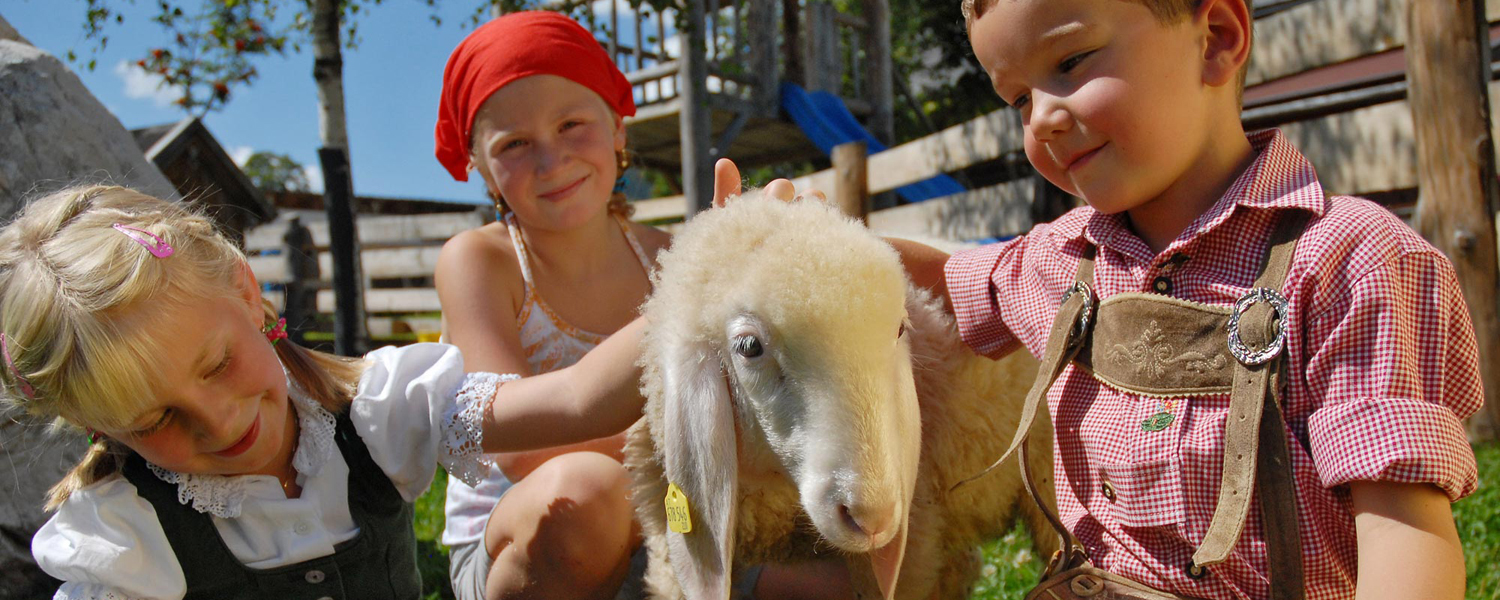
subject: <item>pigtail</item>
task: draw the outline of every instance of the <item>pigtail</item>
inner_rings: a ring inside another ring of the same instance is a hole
[[[365,369],[364,359],[343,357],[308,349],[283,339],[276,347],[276,354],[289,374],[290,379],[326,410],[335,414],[343,413],[351,403],[360,377]],[[272,323],[277,317],[274,307],[267,301],[262,302],[267,321]]]
[[[49,512],[56,510],[76,491],[94,483],[123,472],[130,451],[122,444],[110,439],[102,439],[90,445],[78,464],[60,481],[48,491],[45,510]]]

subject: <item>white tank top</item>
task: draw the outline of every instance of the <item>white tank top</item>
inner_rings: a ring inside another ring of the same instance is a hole
[[[553,311],[536,290],[530,264],[531,260],[524,234],[514,218],[514,213],[508,213],[505,219],[522,273],[525,299],[516,319],[519,325],[519,337],[531,374],[539,374],[570,366],[609,335],[590,332],[569,324]],[[453,546],[481,540],[489,516],[502,494],[512,485],[498,468],[492,467],[488,476],[477,487],[471,487],[456,478],[448,478],[445,505],[445,527],[441,542]],[[653,269],[649,258],[625,219],[614,214],[623,234],[645,273]]]

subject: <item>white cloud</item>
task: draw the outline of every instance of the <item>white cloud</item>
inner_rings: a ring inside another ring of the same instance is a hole
[[[303,173],[307,180],[310,192],[322,194],[324,188],[324,180],[320,165],[307,165],[303,167]]]
[[[237,166],[243,167],[250,156],[254,154],[255,150],[247,146],[238,146],[228,150],[229,155]]]
[[[169,106],[182,95],[182,89],[178,86],[168,86],[160,75],[147,72],[137,64],[121,61],[114,68],[115,75],[121,79],[124,84],[124,92],[127,97],[138,99],[148,99],[158,106],[163,107]]]

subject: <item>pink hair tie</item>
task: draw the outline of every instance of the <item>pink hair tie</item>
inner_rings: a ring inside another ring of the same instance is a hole
[[[124,234],[147,249],[152,255],[158,258],[165,258],[173,255],[174,249],[158,236],[146,230],[118,223],[114,223],[112,227]],[[149,242],[146,237],[150,238]]]
[[[265,324],[262,329],[262,333],[264,333],[273,346],[280,340],[289,338],[286,329],[286,318],[281,318],[274,324]]]
[[[35,392],[32,386],[16,367],[8,350],[8,340],[4,333],[0,331],[0,353],[3,353],[4,359],[9,369],[17,380],[19,389],[28,400],[35,400]]]

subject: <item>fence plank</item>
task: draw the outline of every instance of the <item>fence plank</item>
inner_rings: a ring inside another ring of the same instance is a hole
[[[486,221],[481,208],[474,211],[412,215],[357,216],[360,242],[363,247],[406,245],[421,241],[445,240],[463,231],[483,225]],[[276,220],[250,230],[246,235],[246,249],[251,253],[280,247],[286,228],[286,214]],[[303,224],[312,232],[315,244],[320,248],[327,248],[329,240],[327,221],[315,220],[309,215],[298,213],[303,219]]]
[[[433,275],[441,246],[419,246],[415,247],[365,249],[361,254],[365,277],[373,279],[427,277]],[[290,279],[285,255],[262,255],[248,257],[252,271],[260,283],[285,283]],[[332,257],[330,252],[319,252],[320,281],[326,282],[331,281]]]
[[[366,311],[370,313],[437,312],[441,309],[436,290],[431,288],[409,288],[407,289],[366,289],[365,294]],[[317,303],[319,312],[331,314],[334,310],[334,297],[331,289],[318,292]]]
[[[1031,226],[1030,208],[1033,188],[1031,179],[1024,179],[950,196],[873,212],[868,216],[869,228],[882,235],[913,239],[974,240],[1015,235],[1025,233]]]

